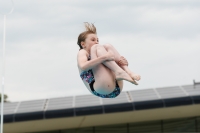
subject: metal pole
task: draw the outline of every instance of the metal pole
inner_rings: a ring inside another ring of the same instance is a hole
[[[5,72],[5,46],[6,32],[6,15],[4,15],[4,23],[3,38],[3,60],[2,75],[2,86],[1,101],[1,133],[3,133],[3,115],[4,117],[3,113],[4,99],[4,86]]]
[[[3,113],[4,101],[4,92],[5,82],[4,84],[5,78],[5,59],[6,61],[5,56],[5,50],[6,36],[6,14],[5,14],[3,14],[4,16],[4,22],[3,37],[3,62],[2,66],[3,64],[2,73],[2,86],[1,101],[1,120],[0,133],[3,133],[3,115],[4,117]],[[12,6],[12,8],[9,13],[6,13],[9,14],[11,14],[13,12],[14,8],[14,4],[12,0],[11,0]]]

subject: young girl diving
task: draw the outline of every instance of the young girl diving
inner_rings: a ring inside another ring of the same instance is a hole
[[[103,45],[99,44],[98,35],[97,37],[96,27],[93,25],[95,24],[85,23],[85,26],[86,30],[79,35],[78,38],[77,44],[79,45],[80,49],[77,56],[77,62],[80,75],[81,78],[88,90],[93,94],[99,97],[106,98],[114,98],[118,96],[122,90],[123,88],[123,80],[127,81],[133,84],[138,85],[137,81],[141,79],[140,75],[133,73],[128,67],[128,61],[122,56],[119,53],[111,44],[105,44]]]

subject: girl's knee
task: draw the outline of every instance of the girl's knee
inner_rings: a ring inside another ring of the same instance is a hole
[[[98,49],[96,48],[99,47],[98,44],[96,44],[92,46],[91,49],[92,50]]]
[[[107,49],[113,48],[114,47],[110,44],[104,44],[103,46]]]
[[[91,48],[91,50],[95,50],[99,49],[104,48],[103,45],[97,44],[93,45]]]

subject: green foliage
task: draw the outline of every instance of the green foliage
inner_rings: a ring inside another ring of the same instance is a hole
[[[4,102],[8,102],[7,99],[8,97],[5,93],[4,95]],[[1,92],[0,95],[0,103],[2,101],[1,96]]]

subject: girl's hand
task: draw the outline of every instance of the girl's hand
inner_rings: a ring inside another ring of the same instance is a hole
[[[111,52],[106,52],[108,53],[104,56],[106,56],[106,60],[104,61],[115,61],[114,53],[113,55]]]

